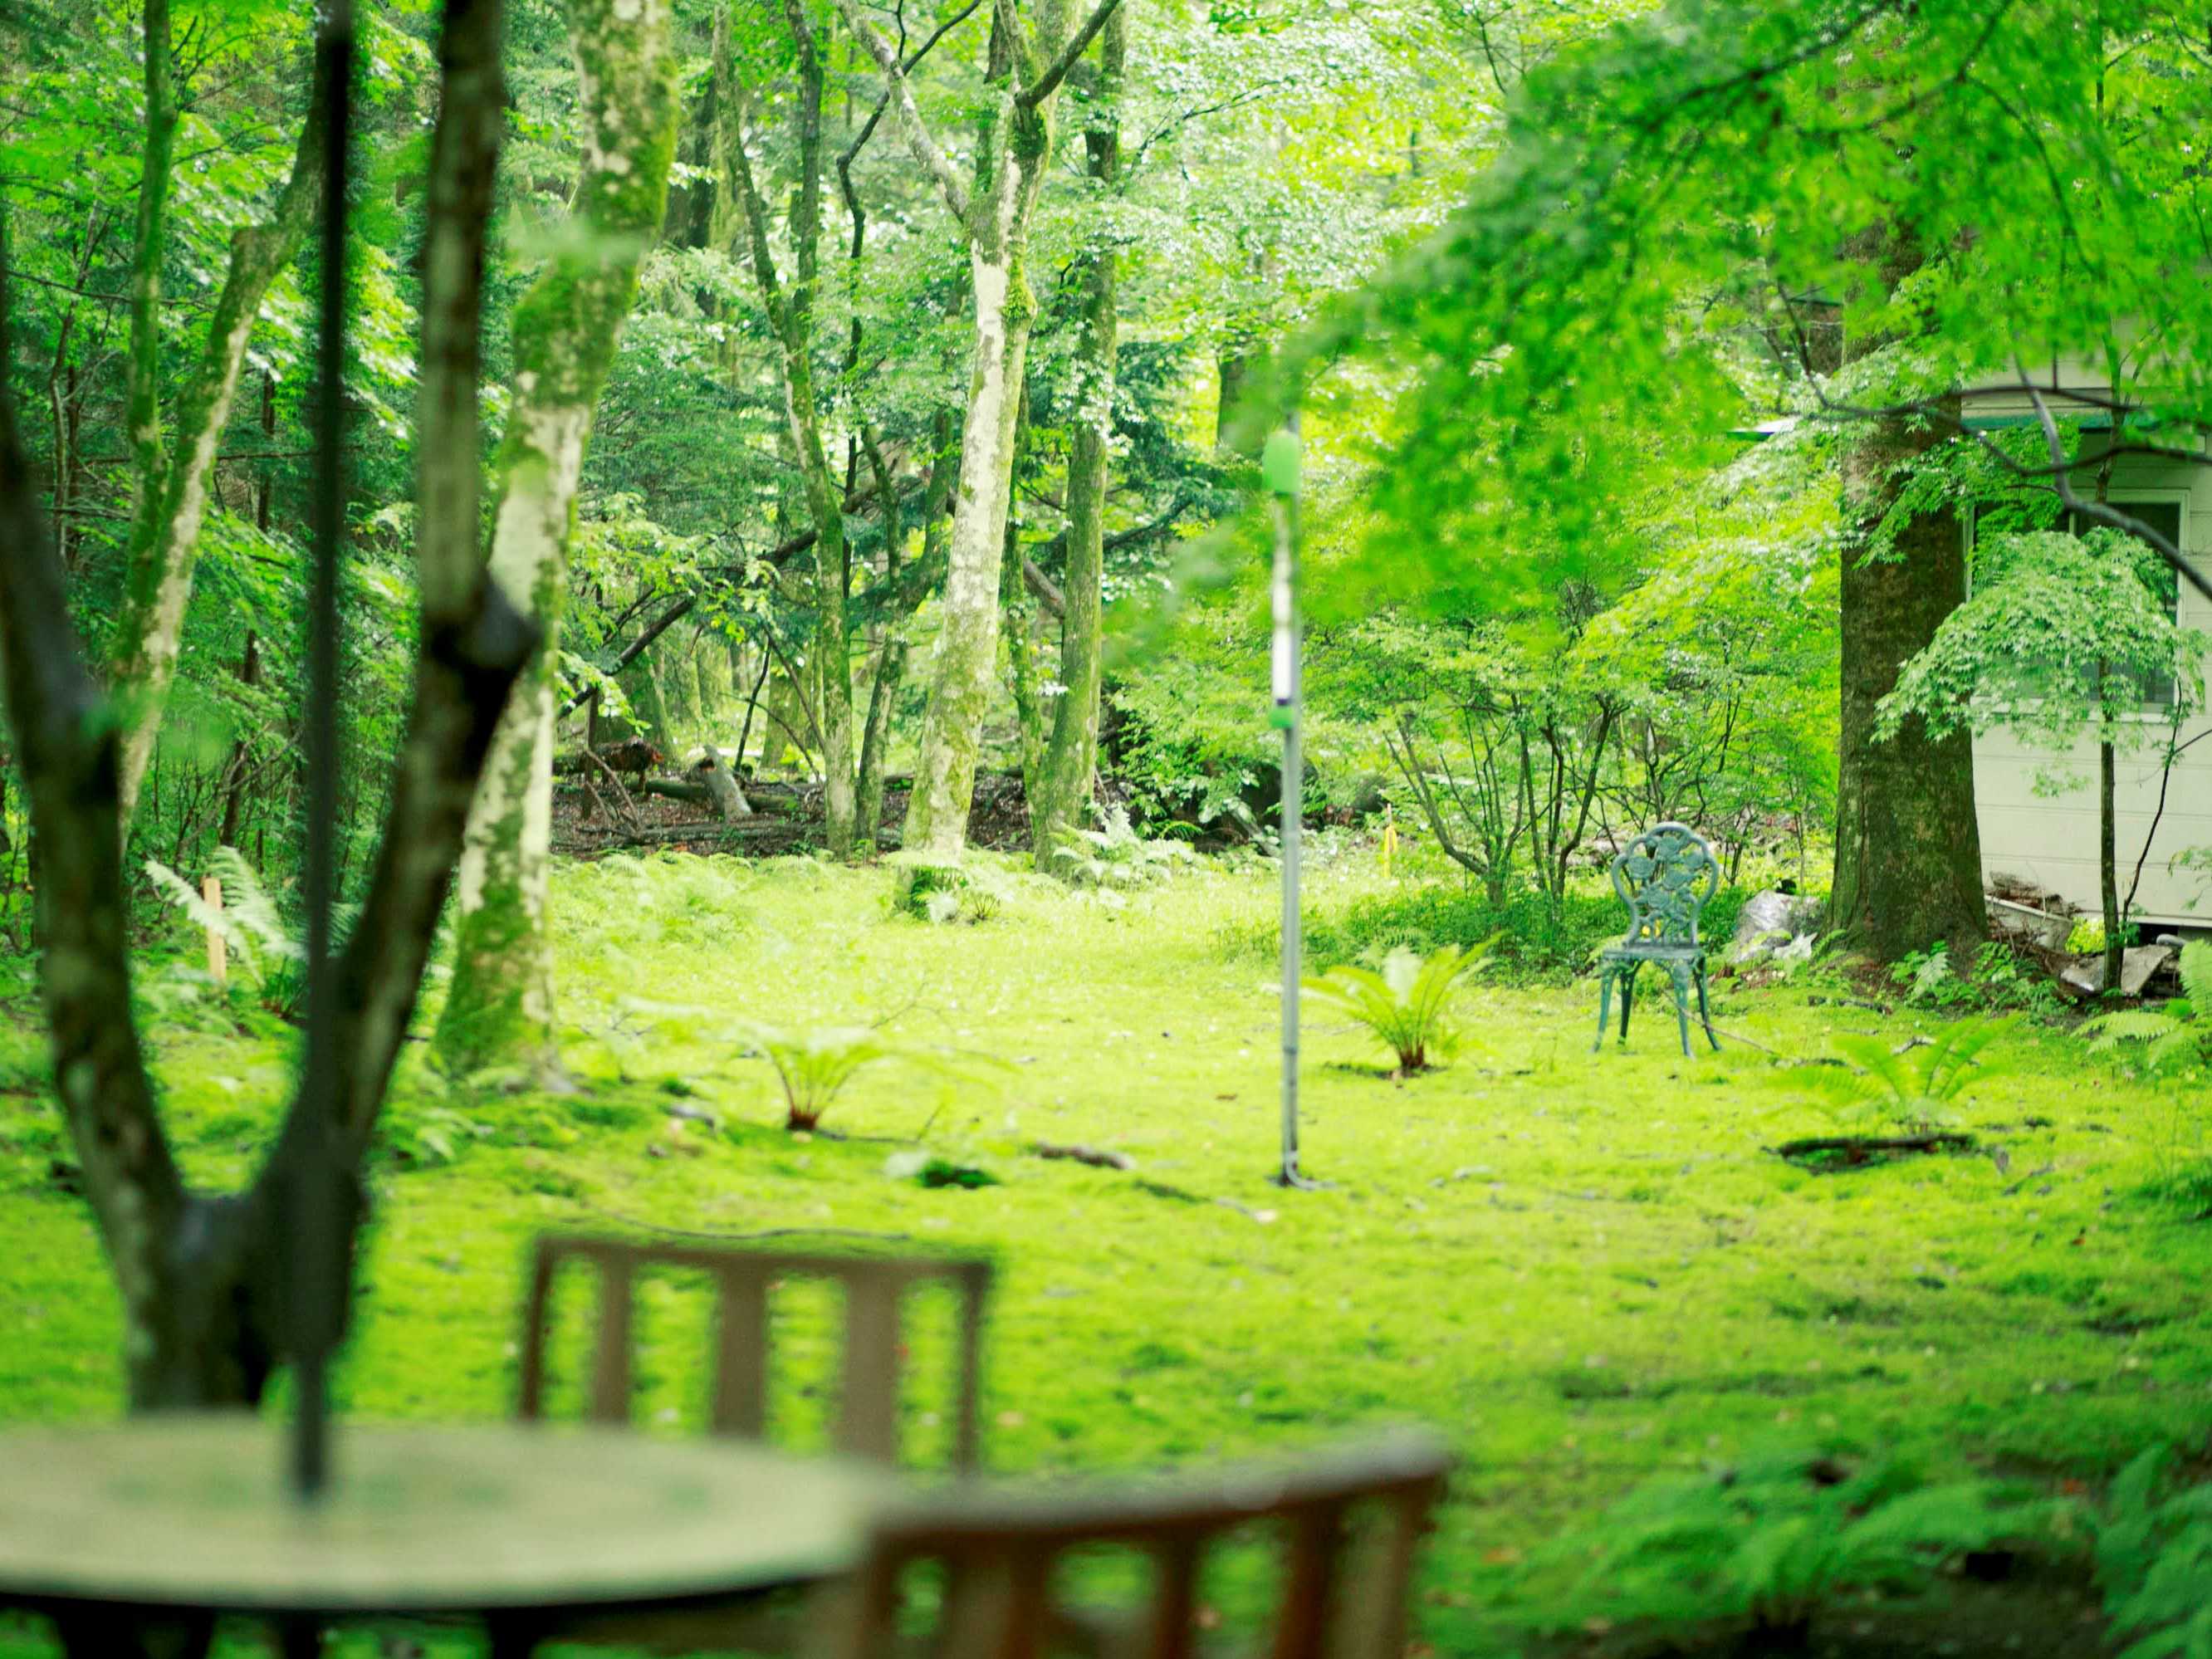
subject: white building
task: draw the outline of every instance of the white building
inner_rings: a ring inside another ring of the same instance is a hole
[[[2053,892],[2092,915],[2101,908],[2097,742],[2085,732],[2069,754],[2036,746],[2021,734],[1998,729],[1974,738],[1976,795],[1985,882],[2007,875]],[[2183,721],[2177,738],[2184,747],[2169,771],[2162,765],[2174,725],[2172,702],[2153,700],[2139,714],[2144,743],[2122,749],[2115,769],[2115,823],[2120,893],[2125,898],[2139,857],[2142,866],[2136,914],[2144,923],[2212,927],[2212,872],[2175,863],[2191,849],[2212,849],[2212,716],[2195,712]],[[2105,499],[2171,536],[2198,567],[2212,573],[2212,464],[2124,455],[2113,458]],[[1986,428],[2037,420],[2030,399],[2014,387],[1970,391],[1965,402],[1969,425]],[[2179,623],[2212,635],[2212,603],[2184,582],[2178,584]],[[2092,417],[2080,440],[2090,463],[2073,477],[2074,493],[2086,500],[2094,495],[2098,422]],[[2174,447],[2194,446],[2193,439],[2176,438]]]

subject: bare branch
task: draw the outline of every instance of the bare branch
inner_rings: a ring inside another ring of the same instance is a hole
[[[928,131],[912,94],[911,88],[896,49],[866,20],[856,0],[835,0],[839,11],[886,79],[909,149],[925,171],[936,181],[952,215],[965,227],[970,219],[970,209],[967,188],[958,172]]]

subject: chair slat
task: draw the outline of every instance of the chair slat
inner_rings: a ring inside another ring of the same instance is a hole
[[[711,1421],[714,1432],[758,1439],[766,1433],[766,1391],[770,1343],[766,1280],[754,1273],[726,1270],[717,1274],[716,1354]]]
[[[1331,1599],[1339,1554],[1343,1540],[1343,1510],[1336,1504],[1321,1504],[1301,1510],[1291,1516],[1290,1560],[1270,1652],[1274,1659],[1323,1659],[1328,1644]]]
[[[521,1346],[517,1416],[523,1420],[538,1420],[543,1414],[548,1315],[551,1285],[556,1260],[556,1253],[541,1239],[533,1253],[531,1278],[524,1307],[524,1329]]]
[[[599,1262],[599,1326],[594,1352],[589,1412],[592,1420],[618,1424],[629,1421],[632,1375],[631,1356],[634,1297],[631,1261],[625,1257],[608,1257]]]
[[[1147,1659],[1189,1659],[1193,1650],[1199,1568],[1200,1564],[1202,1536],[1193,1534],[1170,1536],[1154,1550],[1157,1574],[1144,1652]]]
[[[840,1449],[854,1455],[894,1463],[897,1456],[901,1281],[896,1276],[881,1273],[856,1273],[846,1279],[846,1330],[837,1440]]]

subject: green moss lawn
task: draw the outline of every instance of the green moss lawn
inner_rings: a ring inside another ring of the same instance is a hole
[[[1780,1434],[1906,1449],[1929,1466],[2094,1482],[2153,1437],[2202,1442],[2212,1407],[2212,1322],[2202,1291],[2212,1231],[2142,1188],[2197,1149],[2201,1114],[2046,1030],[2014,1036],[1963,1115],[2002,1154],[1916,1159],[1828,1176],[1795,1170],[1762,1148],[1832,1127],[1747,1045],[1685,1060],[1652,1002],[1628,1051],[1589,1054],[1595,990],[1474,986],[1463,997],[1472,1040],[1452,1065],[1409,1081],[1389,1078],[1358,1034],[1322,1020],[1309,1027],[1304,1158],[1328,1191],[1275,1189],[1277,1001],[1263,935],[1273,895],[1265,873],[1200,868],[1114,907],[1008,870],[1004,910],[980,925],[931,926],[887,915],[885,870],[682,859],[569,870],[560,880],[562,982],[576,1096],[448,1096],[416,1054],[394,1109],[343,1394],[349,1411],[383,1418],[492,1419],[510,1409],[520,1262],[543,1228],[846,1229],[900,1236],[880,1247],[990,1250],[1003,1268],[988,1358],[988,1455],[1000,1471],[1077,1471],[1183,1462],[1298,1445],[1396,1419],[1440,1425],[1465,1460],[1425,1570],[1422,1629],[1440,1653],[1475,1651],[1522,1554],[1657,1470],[1693,1468]],[[117,1311],[87,1212],[62,1186],[28,1002],[17,999],[0,1119],[0,1421],[99,1418],[118,1409]],[[152,975],[159,1056],[184,1157],[206,1179],[234,1178],[269,1129],[285,1062],[170,973]],[[774,1078],[741,1052],[744,1023],[864,1024],[933,1057],[861,1072],[810,1139],[787,1137]],[[1723,985],[1716,1018],[1771,1051],[1817,1055],[1846,1030],[1904,1040],[1935,1019],[1837,1002],[1837,987]],[[698,1415],[696,1310],[675,1288],[647,1306],[646,1420],[676,1433]],[[996,1185],[927,1188],[907,1174],[915,1139],[932,1156],[988,1172]],[[1363,857],[1318,875],[1322,909],[1379,884]],[[801,1301],[787,1315],[801,1364],[827,1352],[826,1311]],[[819,1395],[801,1374],[782,1402],[794,1438],[818,1438]],[[1133,1173],[1036,1157],[1039,1140],[1127,1152]],[[28,1626],[0,1626],[0,1652],[43,1652]],[[698,1009],[684,1036],[638,1001]],[[927,1390],[914,1404],[920,1442],[942,1437]],[[942,1346],[932,1315],[915,1340],[924,1372]]]

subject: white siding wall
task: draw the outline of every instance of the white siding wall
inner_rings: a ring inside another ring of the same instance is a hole
[[[2093,914],[2101,908],[2096,744],[2085,737],[2069,756],[2027,746],[2014,733],[1998,731],[1975,739],[1976,790],[1984,875],[2008,873],[2036,882]],[[2186,849],[2212,847],[2212,736],[2183,755],[2172,773],[2137,896],[2137,913],[2150,921],[2212,924],[2212,878],[2199,872],[2172,870],[2169,860]],[[2204,567],[2212,544],[2212,466],[2124,458],[2115,465],[2109,493],[2112,501],[2184,498],[2181,545]],[[2155,753],[2122,753],[2116,774],[2116,824],[2122,897],[2157,810],[2160,777]],[[2212,605],[2185,584],[2179,590],[2182,624],[2212,635]],[[2061,764],[2073,775],[2074,783],[2056,794],[2037,792],[2038,775]],[[2143,733],[2147,750],[2161,743],[2168,722],[2151,717]],[[2212,719],[2195,717],[2184,724],[2182,740],[2212,731]]]

